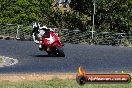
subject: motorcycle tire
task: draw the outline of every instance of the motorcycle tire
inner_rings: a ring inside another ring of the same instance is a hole
[[[65,55],[62,49],[56,45],[55,47],[56,49],[56,55],[59,56],[65,57]]]
[[[48,53],[48,56],[52,56],[54,55],[50,52],[46,52]]]

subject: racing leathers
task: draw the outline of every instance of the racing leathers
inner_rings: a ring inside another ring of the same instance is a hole
[[[42,50],[42,44],[41,46],[42,39],[48,35],[49,35],[50,31],[54,32],[54,30],[50,28],[48,28],[45,26],[41,27],[39,27],[38,32],[37,30],[34,34],[33,32],[33,39],[36,44],[39,44],[39,50]]]

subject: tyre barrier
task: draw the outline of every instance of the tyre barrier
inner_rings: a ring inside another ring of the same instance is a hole
[[[22,38],[18,39],[14,37],[6,36],[0,36],[0,40],[14,40],[27,41],[32,41],[34,39],[30,38]]]
[[[3,37],[0,37],[0,39],[3,39]]]
[[[0,36],[0,40],[15,40],[16,38],[8,36]]]

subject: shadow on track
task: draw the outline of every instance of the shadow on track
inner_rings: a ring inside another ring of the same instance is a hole
[[[35,57],[56,57],[58,56],[48,55],[32,55]]]
[[[33,55],[31,56],[38,57],[61,57],[63,56],[59,56],[51,55]]]

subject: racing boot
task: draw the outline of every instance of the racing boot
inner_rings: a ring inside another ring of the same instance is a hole
[[[43,50],[42,45],[39,45],[39,50],[43,51],[41,50]]]
[[[50,52],[51,52],[51,50],[48,46],[47,48],[47,51]]]

